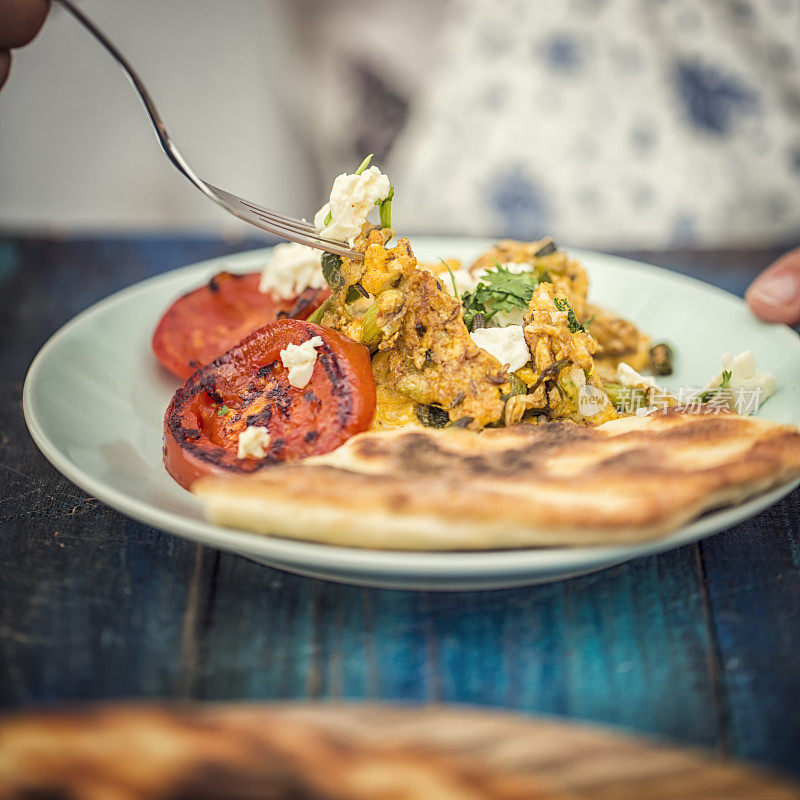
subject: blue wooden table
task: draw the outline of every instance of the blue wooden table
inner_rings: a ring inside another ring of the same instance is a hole
[[[64,322],[91,303],[132,282],[193,261],[264,244],[264,240],[225,241],[198,237],[73,239],[2,237],[0,246],[0,707],[19,708],[68,700],[124,697],[273,698],[356,698],[473,703],[596,720],[768,763],[800,774],[800,491],[751,520],[702,542],[585,577],[532,588],[447,595],[354,588],[290,575],[153,530],[108,508],[63,479],[37,451],[23,424],[20,395],[27,366],[40,346]],[[778,250],[742,252],[682,252],[634,255],[702,278],[739,293]]]

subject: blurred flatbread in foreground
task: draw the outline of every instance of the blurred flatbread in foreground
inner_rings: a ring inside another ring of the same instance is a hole
[[[283,465],[246,477],[200,479],[193,488],[214,523],[253,531],[340,545],[390,549],[431,550],[475,550],[522,547],[635,543],[665,535],[711,509],[735,504],[800,476],[800,429],[727,413],[680,413],[672,410],[616,420],[592,429],[564,421],[485,430],[480,433],[456,429],[404,428],[356,435],[334,452],[299,463]]]
[[[430,707],[416,710],[377,706],[297,705],[212,706],[178,709],[137,706],[100,707],[70,713],[17,716],[0,721],[0,800],[217,800],[563,800],[723,800],[799,800],[800,790],[777,778],[697,752],[663,746],[585,726],[498,713]]]

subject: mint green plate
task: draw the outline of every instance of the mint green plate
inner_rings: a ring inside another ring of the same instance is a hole
[[[395,552],[336,547],[226,529],[205,522],[200,504],[166,475],[161,459],[163,412],[179,383],[159,367],[150,350],[150,336],[159,317],[173,299],[204,282],[218,270],[249,271],[260,269],[268,251],[255,251],[195,264],[136,284],[94,305],[70,321],[47,342],[30,366],[22,396],[28,429],[45,456],[70,480],[107,504],[154,527],[282,569],[331,580],[375,586],[431,590],[497,588],[545,582],[594,571],[634,558],[673,548],[723,530],[769,506],[792,489],[796,482],[734,507],[710,513],[666,538],[631,547],[555,548],[481,552]],[[779,391],[762,406],[759,416],[785,423],[800,424],[800,337],[787,327],[762,324],[752,317],[740,299],[718,288],[653,266],[596,253],[572,251],[586,266],[591,280],[590,298],[631,318],[655,339],[671,341],[677,354],[675,374],[662,382],[669,387],[701,385],[720,369],[720,353],[753,350],[761,369],[775,374]],[[484,239],[418,237],[411,242],[422,261],[454,256],[468,261],[492,243]]]

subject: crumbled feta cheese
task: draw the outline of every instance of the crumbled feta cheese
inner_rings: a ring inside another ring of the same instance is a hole
[[[288,381],[295,388],[304,388],[310,381],[317,358],[316,348],[322,345],[323,341],[321,337],[315,336],[299,345],[290,344],[284,349],[279,354],[284,367],[289,370]]]
[[[765,373],[759,371],[756,361],[751,351],[746,351],[734,357],[731,353],[724,353],[721,357],[722,369],[709,383],[705,390],[719,389],[723,381],[723,372],[730,372],[730,377],[727,387],[730,391],[730,400],[737,413],[743,414],[756,412],[760,404],[774,393],[776,389],[775,379],[773,375]]]
[[[344,242],[351,246],[373,208],[387,198],[391,190],[389,178],[373,165],[357,175],[344,173],[335,178],[329,200],[316,214],[314,222],[322,237]],[[330,212],[331,219],[326,226],[325,219]]]
[[[642,375],[624,362],[617,365],[616,382],[627,388],[654,389],[661,392],[661,389],[653,378]]]
[[[237,457],[240,459],[249,458],[263,459],[267,454],[266,449],[269,445],[271,438],[267,428],[260,426],[251,426],[246,428],[239,434],[238,441],[238,450]]]
[[[503,328],[484,328],[473,331],[470,335],[476,345],[492,355],[511,372],[518,370],[530,361],[531,355],[524,337],[522,325],[510,325]]]
[[[282,299],[289,299],[295,297],[308,287],[317,288],[324,288],[326,284],[321,268],[321,250],[294,243],[279,244],[274,247],[269,261],[261,273],[258,290],[263,293],[269,292]]]

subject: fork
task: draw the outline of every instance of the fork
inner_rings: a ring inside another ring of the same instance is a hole
[[[148,114],[162,148],[173,165],[200,191],[227,211],[242,220],[287,240],[357,260],[364,259],[362,254],[349,248],[343,243],[321,237],[314,226],[306,221],[287,216],[263,207],[217,187],[201,179],[190,167],[173,142],[158,112],[149,92],[136,72],[119,50],[91,20],[69,0],[55,0],[93,35],[119,64],[135,88]]]

